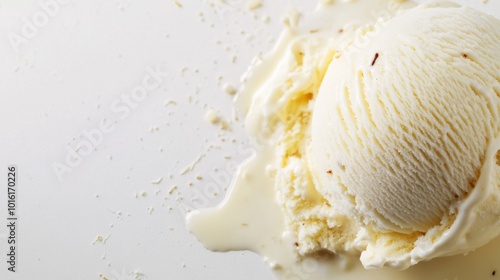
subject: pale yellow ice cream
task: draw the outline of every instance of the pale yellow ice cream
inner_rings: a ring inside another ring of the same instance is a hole
[[[247,121],[248,128],[261,126],[273,131],[280,160],[275,171],[277,198],[284,212],[287,226],[297,237],[297,250],[303,254],[325,249],[338,253],[361,251],[361,259],[366,267],[392,266],[404,268],[423,260],[470,251],[494,238],[499,232],[498,171],[494,161],[500,122],[500,27],[499,20],[469,8],[445,2],[432,2],[400,13],[392,19],[385,19],[342,38],[344,49],[329,49],[328,41],[309,37],[296,39],[269,82],[254,97]]]
[[[300,17],[285,21],[289,25],[272,53],[265,58],[257,58],[244,79],[244,85],[237,98],[238,105],[246,115],[245,126],[256,147],[256,156],[240,167],[232,192],[220,207],[191,215],[190,228],[210,249],[245,248],[260,252],[273,267],[282,268],[286,280],[291,269],[303,268],[304,260],[312,253],[327,251],[335,253],[335,271],[351,275],[343,266],[343,260],[359,259],[365,268],[393,267],[401,269],[439,257],[469,253],[500,235],[500,98],[500,20],[469,8],[442,1],[417,5],[411,1],[388,0],[360,0],[356,1],[322,1],[316,20],[323,24],[289,26]],[[379,279],[419,279],[423,275],[443,279],[422,268],[398,273],[381,269],[376,274]],[[260,215],[251,215],[255,210],[242,207],[250,202],[261,212],[269,212],[272,220]],[[450,262],[440,275],[455,278],[454,262]],[[346,279],[364,279],[372,274],[363,270],[360,278],[353,274]],[[222,225],[224,236],[214,228],[213,224]]]

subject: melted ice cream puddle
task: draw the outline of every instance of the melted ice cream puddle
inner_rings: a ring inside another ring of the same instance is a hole
[[[216,208],[192,212],[188,218],[188,228],[209,249],[215,251],[250,250],[261,255],[274,270],[279,279],[310,279],[315,280],[338,279],[382,279],[386,280],[405,279],[490,279],[500,267],[500,237],[466,256],[457,256],[437,259],[419,264],[403,271],[386,268],[374,270],[366,270],[361,266],[358,255],[342,257],[331,254],[317,254],[307,257],[300,257],[294,252],[295,240],[286,230],[283,214],[275,199],[276,194],[272,167],[279,160],[275,152],[274,139],[268,135],[261,125],[266,116],[258,114],[247,119],[247,130],[254,139],[257,150],[256,155],[240,166],[230,192],[223,203]],[[342,37],[350,28],[361,26],[381,15],[394,13],[405,6],[411,7],[413,3],[406,3],[401,6],[392,1],[380,0],[361,0],[321,6],[301,28],[290,28],[285,31],[273,53],[252,67],[242,92],[238,97],[238,105],[246,113],[256,92],[267,83],[293,40],[305,34],[315,34],[319,37],[327,37],[332,38],[320,46],[326,49],[343,43]],[[477,188],[488,185],[492,164],[485,164]],[[490,146],[488,162],[494,162],[495,150],[499,148],[498,140]],[[263,112],[272,112],[274,108],[263,108]],[[450,242],[442,246],[453,246]],[[459,243],[463,240],[453,240]]]

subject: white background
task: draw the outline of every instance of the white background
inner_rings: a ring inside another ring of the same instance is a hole
[[[232,121],[232,97],[220,89],[225,82],[238,86],[239,77],[257,53],[270,50],[281,29],[280,16],[292,5],[305,4],[298,1],[264,1],[263,8],[248,12],[245,0],[229,0],[224,4],[217,0],[180,1],[182,8],[170,0],[131,1],[66,0],[52,7],[50,15],[40,4],[54,1],[2,0],[0,4],[0,241],[0,279],[46,280],[71,279],[101,279],[100,274],[111,280],[146,279],[272,279],[272,274],[259,257],[249,252],[213,253],[206,250],[186,230],[184,223],[185,208],[216,205],[224,196],[235,166],[250,155],[240,123],[231,123],[231,132],[203,121],[205,113],[212,108],[227,121]],[[18,224],[18,253],[17,273],[8,273],[6,261],[7,239],[7,167],[10,163],[18,166],[17,206]],[[115,128],[95,141],[91,150],[59,178],[52,168],[55,162],[66,164],[67,148],[85,153],[85,131],[95,131],[103,120]],[[123,101],[150,76],[149,68],[164,73],[158,87],[148,90],[144,99],[126,105]],[[499,14],[500,6],[498,0],[491,0],[488,11]],[[191,172],[181,175],[183,169],[201,156]],[[479,1],[468,1],[476,6],[485,8]],[[95,242],[97,235],[108,239]],[[172,99],[176,104],[165,104]]]

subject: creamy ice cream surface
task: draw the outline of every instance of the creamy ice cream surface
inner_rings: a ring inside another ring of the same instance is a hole
[[[325,188],[324,194],[341,193],[338,200],[330,200],[332,205],[341,203],[348,213],[359,218],[360,222],[381,231],[392,231],[404,233],[425,232],[440,222],[455,201],[464,199],[476,184],[488,145],[498,134],[500,97],[498,75],[500,67],[500,21],[465,7],[421,7],[403,13],[394,19],[359,53],[350,53],[350,49],[331,63],[313,111],[312,132],[312,161],[317,164],[317,170],[323,170],[319,185]],[[336,175],[326,173],[329,168]],[[490,36],[483,36],[486,30]]]
[[[367,242],[377,248],[369,247],[367,253],[377,259],[383,256],[378,247],[394,247],[394,251],[384,250],[393,266],[408,261],[412,264],[429,257],[469,251],[493,238],[500,230],[499,224],[500,202],[495,199],[488,202],[493,210],[478,217],[457,220],[458,216],[470,216],[461,205],[480,196],[471,208],[480,207],[482,200],[499,196],[498,167],[493,159],[498,148],[500,117],[500,20],[469,8],[453,5],[424,4],[404,12],[387,22],[386,26],[360,51],[354,43],[333,60],[323,81],[313,111],[310,156],[311,169],[317,179],[315,185],[334,210],[354,219],[370,235]],[[474,234],[468,237],[468,246],[425,252],[433,249],[434,244],[467,232],[465,222],[484,218],[491,222],[482,234]],[[374,263],[365,258],[366,264],[378,266],[386,262]],[[396,245],[378,244],[378,238],[383,242]],[[453,227],[454,222],[461,226]]]
[[[437,257],[459,255],[473,251],[497,237],[500,230],[500,20],[473,9],[446,2],[430,2],[418,5],[412,2],[384,0],[362,0],[349,2],[323,2],[315,12],[298,24],[298,14],[292,14],[286,21],[287,27],[274,51],[264,59],[257,59],[245,77],[237,102],[246,117],[245,124],[256,148],[256,155],[240,167],[232,190],[223,204],[216,208],[192,213],[188,220],[189,229],[210,249],[219,251],[249,249],[263,255],[281,279],[328,279],[333,276],[350,279],[447,279],[477,275],[490,268],[480,262],[487,258],[500,269],[500,256],[494,257],[494,248],[485,248],[469,255],[433,260]],[[413,266],[402,272],[385,268],[369,272],[364,269],[388,266],[403,269]],[[466,270],[464,263],[477,263]]]

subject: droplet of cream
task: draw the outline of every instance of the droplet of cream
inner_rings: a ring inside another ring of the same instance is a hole
[[[262,7],[262,0],[251,0],[247,2],[246,6],[247,10],[252,11],[257,9],[261,7]]]
[[[216,124],[220,121],[220,117],[218,115],[214,110],[211,109],[207,111],[205,115],[205,120],[210,123],[212,124]]]
[[[228,83],[225,83],[222,88],[224,91],[225,92],[230,95],[235,95],[237,92],[236,88],[232,85]]]

